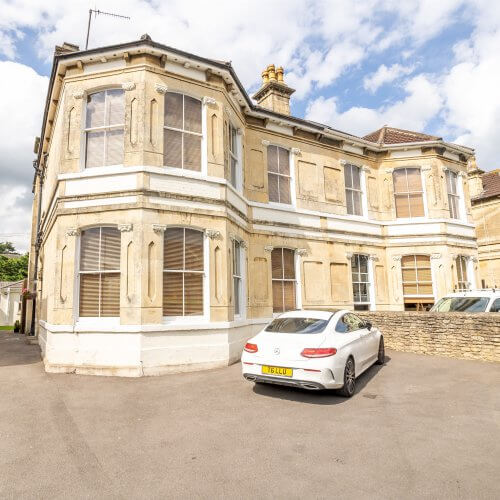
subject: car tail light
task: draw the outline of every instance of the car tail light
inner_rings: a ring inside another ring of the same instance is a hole
[[[254,353],[258,352],[258,348],[257,344],[250,343],[246,343],[245,347],[244,348],[245,351],[250,353]]]
[[[337,351],[336,348],[304,348],[302,352],[301,353],[302,356],[308,358],[317,358],[328,357],[336,354]]]

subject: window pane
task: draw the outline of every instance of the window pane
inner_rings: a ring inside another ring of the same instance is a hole
[[[365,255],[359,255],[359,264],[360,272],[363,273],[368,273],[368,257]]]
[[[164,269],[180,270],[184,269],[183,244],[184,232],[184,228],[169,228],[165,231],[164,240]]]
[[[395,195],[396,215],[399,218],[406,218],[410,217],[409,203],[408,199],[408,195],[404,194],[406,195]]]
[[[123,164],[124,152],[124,137],[122,128],[117,130],[106,131],[106,165],[118,165]]]
[[[346,189],[346,200],[347,214],[349,214],[354,215],[354,211],[353,198],[352,193],[353,193],[351,189]]]
[[[233,187],[236,187],[237,183],[237,162],[231,155],[231,160],[230,158],[231,163],[230,182]]]
[[[103,166],[104,164],[104,132],[87,132],[86,143],[86,166],[87,168]]]
[[[99,274],[81,274],[80,277],[80,298],[79,296],[80,308],[79,315],[82,317],[99,317]]]
[[[424,212],[423,199],[422,194],[410,194],[409,197],[410,211],[411,217],[422,217],[424,216]]]
[[[430,267],[430,257],[426,255],[417,255],[413,257],[415,257],[415,261],[418,267]]]
[[[348,188],[352,188],[353,184],[352,183],[352,179],[351,166],[347,164],[347,165],[344,166],[344,171],[345,187]]]
[[[279,202],[279,190],[278,175],[270,174],[268,174],[268,177],[269,201],[274,202]]]
[[[238,278],[234,277],[233,280],[234,300],[234,314],[238,315],[239,313],[240,315],[240,284],[241,280]]]
[[[284,292],[284,305],[285,311],[293,310],[296,309],[295,290],[295,282],[285,281],[283,282]]]
[[[100,228],[93,228],[82,231],[81,236],[80,270],[85,271],[99,270],[99,250]]]
[[[367,302],[369,301],[368,292],[368,287],[366,283],[360,283],[359,286],[360,302]]]
[[[273,295],[273,312],[275,313],[284,312],[283,299],[283,281],[272,281]]]
[[[87,96],[86,117],[86,128],[100,127],[105,125],[104,118],[105,120],[105,92],[98,92]]]
[[[120,273],[105,273],[101,275],[101,316],[107,317],[110,316],[120,316]]]
[[[278,148],[275,146],[268,146],[267,151],[268,172],[278,172]]]
[[[411,283],[405,283],[403,286],[403,294],[406,295],[415,295],[418,293],[417,288],[417,284]]]
[[[281,247],[272,250],[271,256],[272,262],[272,279],[282,279],[283,277],[282,251]]]
[[[431,283],[425,284],[419,283],[418,286],[418,293],[424,295],[432,295],[432,285]]]
[[[407,192],[406,171],[405,169],[396,169],[398,170],[394,170],[393,174],[394,188],[395,193],[403,193]]]
[[[184,129],[193,132],[202,133],[202,110],[201,101],[200,101],[189,96],[184,96]]]
[[[240,243],[237,241],[233,241],[233,274],[239,276],[241,275],[240,262]]]
[[[187,229],[185,231],[185,269],[203,271],[203,233],[199,231]]]
[[[120,125],[124,124],[125,120],[125,106],[124,91],[121,89],[112,89],[107,91],[107,104],[108,108],[107,121],[106,125]]]
[[[359,167],[351,166],[352,178],[352,184],[354,189],[359,190],[361,189],[360,184],[360,169]]]
[[[280,176],[279,179],[279,199],[280,203],[289,204],[291,203],[290,188],[290,178],[288,177]]]
[[[121,233],[116,228],[106,227],[101,228],[101,270],[120,270]]]
[[[356,215],[362,215],[361,197],[361,193],[357,191],[353,191],[352,193],[353,197],[353,214]]]
[[[408,282],[414,282],[417,280],[416,271],[415,269],[402,269],[402,271],[403,281]]]
[[[422,192],[422,187],[421,180],[420,169],[416,168],[406,168],[407,175],[408,189],[410,192],[415,191]]]
[[[182,168],[182,133],[173,130],[165,129],[164,132],[164,165],[173,167]]]
[[[290,175],[289,155],[289,151],[283,148],[278,148],[279,162],[279,172],[283,175]]]
[[[184,147],[184,163],[183,168],[196,171],[201,171],[201,137],[199,136],[187,133],[183,133]]]
[[[430,268],[420,268],[418,269],[417,270],[417,278],[419,282],[432,281],[431,270]]]
[[[203,315],[203,277],[201,273],[184,273],[185,307],[184,315]]]
[[[182,129],[183,123],[183,98],[182,94],[167,92],[165,95],[165,108],[164,112],[165,120],[165,126],[175,128]]]
[[[183,316],[183,273],[167,272],[163,272],[163,316]]]
[[[408,256],[403,256],[401,262],[402,267],[415,267],[415,256],[413,255],[406,255]]]
[[[289,249],[283,249],[283,254],[284,274],[284,278],[289,279],[294,279],[295,277],[294,251]]]

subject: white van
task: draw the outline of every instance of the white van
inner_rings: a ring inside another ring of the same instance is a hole
[[[430,310],[430,312],[500,312],[500,290],[494,289],[472,290],[452,293],[440,299]]]

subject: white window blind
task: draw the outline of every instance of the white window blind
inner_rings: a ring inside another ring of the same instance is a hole
[[[400,218],[424,217],[424,212],[423,193],[420,168],[399,168],[393,171],[394,192],[396,209],[396,216]]]
[[[172,317],[183,316],[194,316],[203,314],[203,293],[204,259],[203,235],[201,231],[184,228],[167,228],[164,235],[164,246],[163,299],[163,315]]]
[[[85,132],[86,138],[86,149],[85,164],[87,168],[111,165],[118,165],[123,163],[124,147],[124,130],[125,112],[124,91],[120,89],[111,89],[87,95]]]
[[[164,165],[171,167],[180,168],[197,171],[201,171],[202,116],[202,106],[200,100],[179,93],[167,92],[165,96],[164,127]]]
[[[120,315],[120,266],[121,234],[116,228],[108,227],[99,227],[83,230],[81,236],[80,267],[79,277],[80,281],[80,301],[79,308],[81,317],[111,317]]]
[[[290,155],[288,150],[277,146],[270,145],[267,149],[268,184],[269,196],[269,201],[278,203],[291,204],[291,195],[290,186],[291,182],[290,175]]]

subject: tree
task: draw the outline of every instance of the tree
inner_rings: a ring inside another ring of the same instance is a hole
[[[8,241],[6,242],[0,242],[0,254],[5,253],[16,253],[16,251],[12,243]]]

